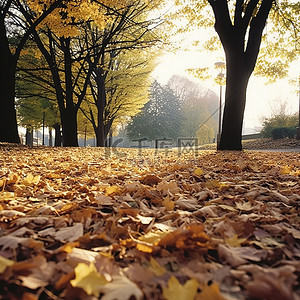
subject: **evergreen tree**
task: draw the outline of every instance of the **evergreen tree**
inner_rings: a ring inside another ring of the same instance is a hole
[[[155,81],[151,86],[150,101],[146,103],[146,104],[140,113],[134,117],[127,127],[127,131],[129,139],[146,138],[149,140],[153,140],[161,138],[170,138],[175,139],[180,136],[180,125],[182,118],[179,99],[169,87],[160,85],[157,81]]]

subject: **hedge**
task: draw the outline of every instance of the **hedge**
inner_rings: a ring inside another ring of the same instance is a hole
[[[296,135],[296,127],[280,127],[272,129],[271,134],[272,138],[275,139],[290,138],[294,138]]]

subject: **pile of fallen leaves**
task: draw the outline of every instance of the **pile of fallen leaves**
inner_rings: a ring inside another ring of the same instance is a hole
[[[300,196],[300,162],[298,153],[228,152],[205,151],[197,153],[162,152],[119,149],[109,150],[95,148],[73,149],[30,148],[1,146],[0,154],[0,299],[84,299],[123,300],[136,299],[217,300],[244,299],[291,300],[300,299],[300,230],[299,204]]]
[[[271,149],[275,150],[280,149],[300,149],[300,140],[289,138],[280,139],[264,138],[257,138],[259,139],[255,139],[243,140],[242,143],[243,149],[252,150],[260,150]],[[203,145],[199,146],[199,149],[206,150],[215,150],[216,148],[216,144],[206,144],[208,145]]]

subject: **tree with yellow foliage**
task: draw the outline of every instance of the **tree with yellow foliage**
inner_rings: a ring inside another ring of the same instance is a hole
[[[0,112],[0,142],[8,142],[19,143],[20,141],[18,133],[17,124],[15,104],[15,80],[17,64],[23,48],[27,40],[38,25],[50,14],[62,4],[63,0],[52,0],[44,1],[45,5],[41,9],[39,15],[37,16],[30,10],[26,1],[5,0],[1,0],[0,5],[0,88],[1,92],[0,97],[0,103],[1,107]],[[25,12],[28,18],[24,18],[23,12]]]
[[[102,98],[97,91],[99,87],[97,83],[98,78],[96,73],[92,78],[90,83],[91,97],[87,97],[82,109],[86,116],[93,126],[97,142],[97,146],[104,146],[108,134],[112,127],[115,126],[124,119],[134,116],[144,105],[149,99],[148,94],[150,83],[150,75],[154,68],[154,59],[156,55],[149,49],[133,49],[121,51],[118,56],[110,55],[108,65],[111,67],[104,72],[105,80],[103,87],[105,93]]]
[[[98,95],[103,99],[105,93],[104,78],[106,58],[107,53],[113,52],[118,54],[121,50],[146,46],[155,42],[157,38],[152,36],[149,41],[149,32],[153,31],[150,27],[154,21],[146,19],[147,14],[162,1],[146,1],[134,0],[122,2],[107,1],[102,2],[96,1],[70,1],[65,4],[65,8],[57,14],[52,14],[44,23],[40,30],[33,32],[34,38],[41,52],[47,61],[52,75],[61,119],[64,146],[78,146],[77,135],[77,114],[82,102],[85,98],[92,74],[98,74]]]

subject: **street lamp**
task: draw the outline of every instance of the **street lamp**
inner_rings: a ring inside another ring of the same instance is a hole
[[[219,125],[217,137],[217,145],[219,145],[221,134],[221,128],[222,110],[222,82],[225,75],[223,72],[223,71],[225,67],[225,63],[220,61],[221,62],[217,62],[214,64],[216,69],[217,69],[221,72],[217,75],[217,77],[220,87],[219,105]]]

